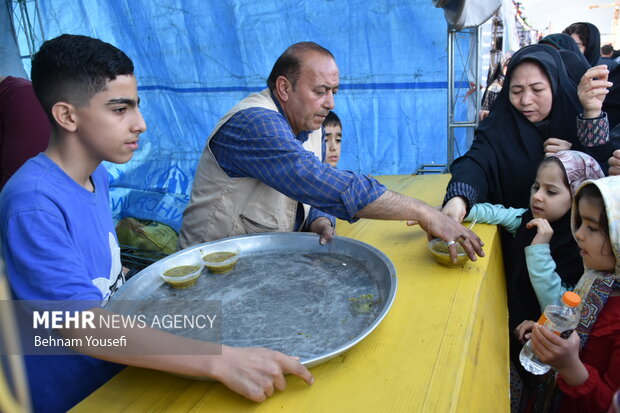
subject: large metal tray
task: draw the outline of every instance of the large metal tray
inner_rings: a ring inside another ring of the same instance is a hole
[[[242,347],[265,347],[300,357],[302,363],[308,367],[319,364],[353,347],[375,329],[389,311],[395,297],[397,282],[394,266],[381,251],[360,241],[337,236],[325,246],[320,246],[317,235],[308,233],[272,233],[240,236],[197,245],[178,252],[151,265],[137,274],[118,290],[111,300],[143,300],[157,302],[161,300],[222,300],[222,342],[228,345]],[[159,276],[160,268],[173,256],[194,252],[199,249],[206,251],[226,250],[232,245],[240,247],[240,258],[235,268],[227,274],[213,274],[204,269],[196,285],[190,288],[177,290],[164,283]]]

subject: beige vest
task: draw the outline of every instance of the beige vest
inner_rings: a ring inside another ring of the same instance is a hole
[[[222,117],[207,140],[194,179],[190,202],[184,213],[179,240],[179,247],[184,248],[200,243],[237,235],[264,232],[278,232],[293,231],[294,227],[298,202],[282,194],[254,178],[231,178],[221,169],[209,147],[209,142],[221,127],[237,112],[252,107],[260,107],[278,112],[277,106],[272,99],[269,90],[266,89],[259,93],[252,94],[241,101]],[[322,131],[319,129],[310,133],[308,140],[303,145],[304,149],[312,152],[321,160]],[[304,205],[305,218],[308,214],[310,206]]]

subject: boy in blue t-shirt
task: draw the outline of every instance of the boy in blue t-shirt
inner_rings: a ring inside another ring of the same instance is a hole
[[[100,162],[126,163],[138,147],[139,135],[147,129],[140,111],[133,63],[122,51],[111,45],[86,36],[62,35],[43,44],[32,60],[32,81],[35,92],[52,124],[52,136],[47,150],[26,162],[8,182],[0,194],[0,221],[2,251],[13,296],[18,300],[92,300],[103,304],[124,282],[117,241],[109,205],[107,172]],[[301,377],[310,385],[313,381],[311,374],[296,358],[266,349],[244,349],[222,346],[221,355],[151,355],[107,354],[104,360],[84,355],[58,356],[26,356],[25,360],[34,409],[48,411],[66,411],[110,378],[126,364],[192,376],[204,376],[217,379],[233,390],[255,401],[261,401],[286,385],[283,373],[292,373]],[[168,333],[152,329],[126,331],[128,341],[137,341],[148,350],[149,344],[171,338]],[[173,347],[182,346],[192,340],[174,336],[170,342]],[[98,331],[102,338],[117,336],[105,331]],[[96,306],[88,310],[94,313],[106,311]],[[208,346],[208,343],[192,342],[192,346]],[[71,330],[63,329],[62,335],[72,335]]]

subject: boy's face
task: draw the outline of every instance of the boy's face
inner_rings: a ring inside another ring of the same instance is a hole
[[[580,199],[578,204],[579,214],[581,218],[581,224],[575,233],[575,237],[585,266],[594,270],[611,272],[614,271],[616,260],[608,236],[601,230],[599,221],[603,206],[601,201],[597,202],[589,197],[585,197]]]
[[[564,183],[564,172],[559,165],[553,162],[542,165],[538,170],[535,182],[531,187],[530,204],[530,208],[534,218],[543,218],[550,222],[554,222],[558,220],[568,212],[571,207],[572,198],[570,191]]]
[[[139,100],[137,93],[137,85],[135,77],[131,75],[122,75],[107,83],[106,87],[92,97],[87,106],[75,107],[77,130],[84,151],[95,162],[107,161],[117,163],[124,163],[129,161],[138,147],[139,135],[146,130],[146,125],[138,106]]]
[[[339,160],[341,151],[342,131],[340,126],[334,125],[324,126],[325,132],[326,154],[325,159],[325,163],[327,163],[334,167],[336,167]]]

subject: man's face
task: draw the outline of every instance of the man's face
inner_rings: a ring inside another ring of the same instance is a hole
[[[287,82],[288,87],[286,99],[281,99],[283,109],[295,135],[303,131],[311,131],[320,129],[323,122],[329,111],[335,107],[334,98],[339,86],[339,75],[338,68],[333,58],[313,51],[303,53],[299,77],[294,88],[291,83]]]
[[[137,86],[135,77],[130,75],[122,75],[107,83],[106,87],[94,95],[86,106],[75,108],[77,123],[77,130],[86,153],[94,162],[98,163],[104,160],[116,163],[124,163],[130,160],[134,152],[138,147],[139,135],[146,130],[146,125],[138,106],[139,100],[137,93]]]

